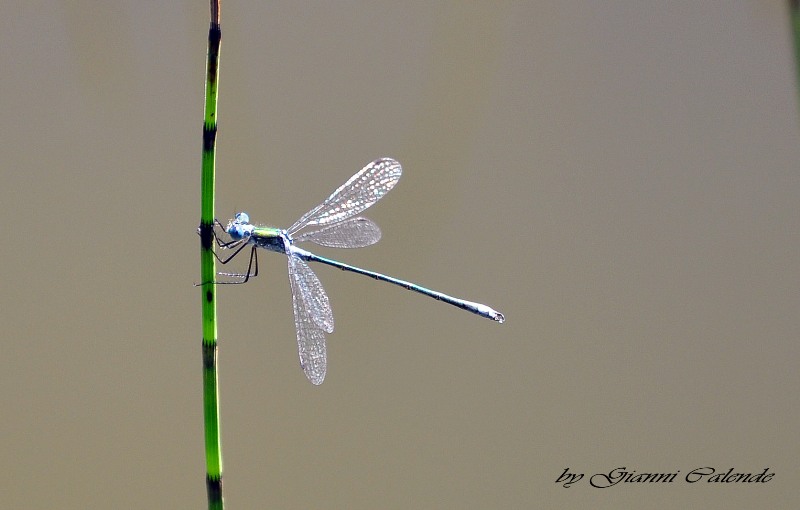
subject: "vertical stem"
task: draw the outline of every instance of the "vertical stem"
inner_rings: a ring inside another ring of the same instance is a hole
[[[202,333],[203,384],[206,466],[206,482],[209,509],[220,509],[224,508],[222,488],[222,461],[219,422],[217,359],[216,291],[214,282],[216,274],[215,259],[212,252],[215,211],[215,150],[217,126],[217,105],[218,91],[217,87],[219,50],[221,37],[219,11],[219,0],[211,0],[211,18],[208,41],[203,132],[201,194],[201,216],[200,227],[201,249]]]
[[[789,0],[790,19],[791,23],[794,43],[795,55],[795,62],[797,77],[798,96],[800,99],[800,0]]]

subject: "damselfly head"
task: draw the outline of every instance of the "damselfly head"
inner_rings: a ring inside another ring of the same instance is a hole
[[[236,214],[233,220],[230,220],[226,228],[226,233],[236,240],[239,240],[247,238],[252,234],[254,226],[249,223],[249,217],[244,211]]]

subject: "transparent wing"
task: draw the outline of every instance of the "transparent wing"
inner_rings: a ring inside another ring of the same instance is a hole
[[[331,194],[324,202],[308,212],[287,229],[287,233],[291,236],[304,227],[317,225],[322,226],[340,223],[361,213],[376,202],[395,186],[401,176],[402,170],[400,163],[390,158],[381,158],[370,163]]]
[[[298,347],[301,367],[309,381],[316,385],[321,384],[325,378],[326,370],[326,350],[325,333],[331,333],[334,328],[333,314],[329,304],[328,298],[318,278],[305,261],[291,254],[288,258],[288,270],[291,289]]]
[[[306,232],[294,238],[295,242],[309,241],[326,247],[343,248],[359,248],[369,246],[378,242],[381,237],[381,231],[377,224],[366,218],[362,217],[356,217],[344,221],[315,231]]]

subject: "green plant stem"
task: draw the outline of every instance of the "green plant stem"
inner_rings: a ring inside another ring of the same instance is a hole
[[[797,76],[798,97],[800,98],[800,0],[789,0],[790,16],[793,35],[795,55],[795,64]]]
[[[209,509],[224,509],[222,486],[222,459],[220,438],[217,360],[216,290],[214,283],[216,272],[216,266],[213,251],[213,233],[215,213],[215,155],[217,124],[218,72],[220,41],[221,37],[219,12],[219,0],[211,0],[211,18],[208,41],[203,132],[200,235],[201,243],[202,338],[203,381],[207,495]]]

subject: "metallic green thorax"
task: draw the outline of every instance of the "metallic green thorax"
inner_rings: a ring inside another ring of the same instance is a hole
[[[258,226],[253,228],[251,239],[254,244],[265,249],[281,253],[286,253],[286,244],[289,242],[285,232],[278,228],[261,226]]]

